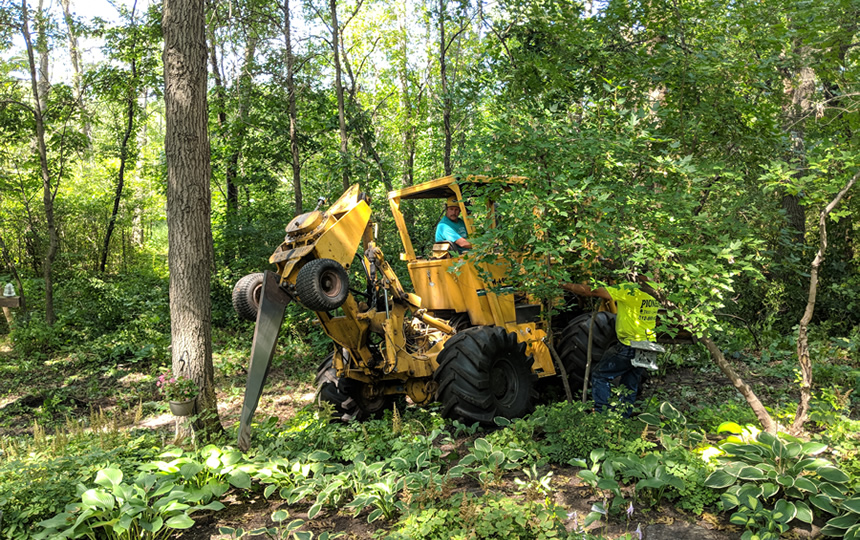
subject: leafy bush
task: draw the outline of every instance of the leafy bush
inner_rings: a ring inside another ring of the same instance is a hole
[[[826,449],[826,445],[816,442],[803,442],[787,435],[774,436],[764,432],[745,430],[734,424],[727,424],[720,429],[735,433],[719,446],[727,454],[720,459],[721,467],[709,476],[704,485],[716,489],[729,488],[720,496],[725,511],[735,510],[730,519],[732,523],[746,527],[749,537],[756,535],[763,538],[776,538],[788,529],[790,521],[813,522],[813,506],[826,514],[836,515],[838,503],[847,497],[849,477],[829,460],[815,457]]]
[[[550,405],[539,406],[530,419],[536,425],[542,425],[547,446],[545,452],[550,461],[558,463],[566,463],[572,459],[588,456],[592,450],[600,448],[620,452],[632,452],[636,453],[654,446],[653,443],[643,440],[640,435],[639,424],[632,420],[623,418],[618,412],[588,413],[586,404],[562,402]]]
[[[147,431],[131,435],[127,434],[115,437],[106,437],[102,434],[86,433],[74,437],[59,449],[42,448],[30,451],[25,447],[16,451],[7,451],[0,466],[0,510],[3,514],[0,537],[21,540],[30,538],[36,531],[35,523],[58,513],[75,498],[77,484],[91,481],[99,470],[111,462],[117,463],[126,474],[131,474],[140,463],[157,455],[159,442],[153,432]],[[104,448],[105,441],[110,443]]]
[[[442,503],[434,508],[419,510],[406,516],[392,528],[390,533],[384,534],[384,538],[392,540],[410,540],[418,537],[427,540],[451,540],[504,538],[514,540],[540,540],[552,538],[573,538],[564,527],[566,516],[564,510],[548,501],[523,501],[496,495],[487,495],[477,498],[469,494],[456,494],[446,503]]]

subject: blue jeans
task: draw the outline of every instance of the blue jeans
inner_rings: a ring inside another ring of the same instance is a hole
[[[619,343],[606,351],[591,376],[592,394],[596,411],[602,411],[608,407],[611,395],[611,381],[617,378],[630,392],[622,397],[623,411],[624,417],[629,417],[638,392],[639,385],[644,369],[632,366],[631,361],[635,354],[635,348]]]

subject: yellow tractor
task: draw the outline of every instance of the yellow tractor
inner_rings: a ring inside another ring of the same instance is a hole
[[[324,212],[319,209],[297,216],[287,225],[285,240],[269,258],[276,270],[244,276],[233,289],[233,305],[240,317],[257,321],[240,424],[239,447],[247,449],[250,443],[250,424],[261,394],[287,304],[294,299],[317,314],[324,331],[334,343],[333,352],[320,364],[316,380],[318,400],[330,402],[344,420],[363,419],[385,410],[397,398],[404,395],[417,405],[441,401],[443,415],[469,422],[491,423],[495,417],[518,418],[531,410],[537,379],[558,375],[547,341],[547,323],[541,305],[504,286],[507,263],[477,265],[453,252],[448,244],[433,244],[426,254],[416,251],[401,206],[406,200],[429,199],[457,199],[470,238],[479,235],[465,201],[493,180],[481,177],[458,178],[449,176],[388,193],[388,201],[404,247],[400,257],[406,262],[414,293],[406,291],[374,240],[369,199],[355,184]],[[573,388],[581,387],[585,370],[591,314],[581,314],[576,304],[568,309],[565,325],[559,329],[556,347]],[[594,320],[591,357],[599,360],[604,351],[615,342],[614,315],[602,311]],[[351,286],[349,276],[358,264],[366,286],[361,290]],[[513,177],[505,182],[515,186],[519,180]]]

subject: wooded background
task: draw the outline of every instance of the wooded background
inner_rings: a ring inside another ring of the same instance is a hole
[[[523,190],[499,204],[504,227],[492,230],[479,246],[517,246],[553,266],[528,261],[521,285],[540,293],[566,279],[602,279],[631,272],[650,272],[690,326],[720,337],[728,320],[749,330],[754,339],[769,332],[790,333],[807,307],[811,264],[820,244],[821,223],[826,223],[828,237],[812,323],[844,335],[860,322],[857,218],[858,200],[851,191],[821,219],[823,210],[857,173],[859,5],[851,0],[725,2],[719,1],[493,2],[282,1],[234,0],[207,2],[208,104],[211,160],[214,322],[225,323],[230,287],[242,274],[263,269],[293,214],[313,209],[319,196],[334,198],[355,181],[373,196],[381,243],[393,261],[400,248],[385,202],[386,191],[450,173],[528,176]],[[109,19],[77,17],[74,5],[2,1],[0,5],[0,251],[0,282],[12,281],[27,300],[22,319],[46,336],[55,321],[73,318],[81,295],[103,295],[112,280],[164,275],[166,169],[161,5],[123,4]],[[418,236],[430,237],[441,208],[417,206],[410,217]]]

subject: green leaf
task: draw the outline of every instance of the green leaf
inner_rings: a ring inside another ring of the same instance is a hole
[[[722,470],[717,469],[704,482],[705,487],[716,489],[721,489],[730,486],[736,482],[736,478]]]
[[[186,514],[182,513],[172,517],[166,520],[164,524],[166,527],[176,529],[188,529],[194,525],[194,521]]]
[[[752,466],[748,466],[741,469],[738,474],[738,478],[746,480],[763,480],[767,478],[766,474],[760,469]]]
[[[781,523],[787,523],[794,519],[797,513],[795,505],[783,499],[779,499],[774,506],[774,514],[778,513],[782,515],[782,519],[776,518],[775,516],[775,520]]]
[[[105,510],[111,510],[114,506],[115,500],[112,495],[100,489],[89,489],[81,495],[82,501],[85,505]]]
[[[743,434],[743,428],[734,422],[722,422],[717,429],[716,433],[728,432],[737,435]]]
[[[850,513],[830,519],[825,525],[830,526],[840,529],[847,529],[854,525],[858,523],[858,519],[860,519],[856,514]]]
[[[845,488],[843,487],[828,483],[829,482],[822,482],[819,486],[819,491],[823,494],[828,496],[832,500],[840,500],[844,499],[845,492]]]
[[[314,503],[316,504],[312,505],[308,511],[308,519],[314,519],[315,516],[320,512],[322,508],[322,504],[320,503]]]
[[[773,483],[767,482],[760,485],[762,489],[761,496],[765,499],[769,499],[775,495],[779,492],[779,487]]]
[[[488,453],[492,451],[492,446],[486,439],[482,438],[475,439],[474,445],[475,449],[485,453]]]
[[[811,524],[814,518],[813,512],[805,502],[801,501],[797,501],[794,503],[797,511],[796,519],[804,523]]]
[[[735,525],[744,526],[747,524],[748,519],[746,513],[742,512],[736,512],[730,516],[730,523]]]
[[[794,486],[795,478],[788,475],[778,475],[776,479],[778,484],[784,487],[790,487]]]
[[[860,523],[849,528],[845,533],[843,540],[860,540]]]
[[[160,516],[156,516],[151,522],[140,519],[139,524],[142,529],[151,533],[155,533],[162,529],[164,521]]]
[[[818,493],[818,488],[816,484],[807,478],[803,477],[799,477],[794,480],[793,487],[797,488],[797,489],[811,493]]]
[[[247,472],[243,471],[233,471],[230,475],[228,479],[229,483],[233,486],[237,488],[244,489],[250,489],[251,485],[251,480],[250,476]]]
[[[830,482],[839,483],[843,483],[848,482],[850,478],[844,472],[839,469],[835,467],[821,467],[815,472],[824,479]]]
[[[379,508],[378,508],[374,510],[369,514],[367,519],[368,523],[372,523],[373,522],[383,515],[383,510]]]
[[[331,458],[331,454],[322,450],[317,450],[313,452],[308,456],[309,460],[318,462],[327,461]]]
[[[272,521],[277,522],[281,522],[285,520],[289,517],[289,513],[285,510],[278,510],[273,513],[271,517]]]
[[[684,416],[670,403],[668,402],[662,402],[659,409],[661,414],[662,414],[670,420],[678,420]]]
[[[721,501],[725,510],[730,510],[737,507],[739,504],[739,500],[737,496],[733,494],[726,492],[721,495]]]
[[[635,418],[638,420],[648,425],[653,426],[659,427],[661,424],[660,418],[655,415],[650,413],[641,413]]]
[[[809,497],[809,502],[814,506],[824,511],[833,515],[836,515],[838,512],[832,503],[829,497],[822,495],[813,495]]]
[[[123,474],[121,470],[114,468],[106,468],[98,471],[96,476],[95,483],[107,488],[112,488],[122,482]]]
[[[853,513],[860,514],[860,498],[855,497],[841,502],[841,506],[849,511]]]
[[[825,444],[811,441],[802,444],[802,453],[809,455],[816,455],[826,450],[829,447]]]

